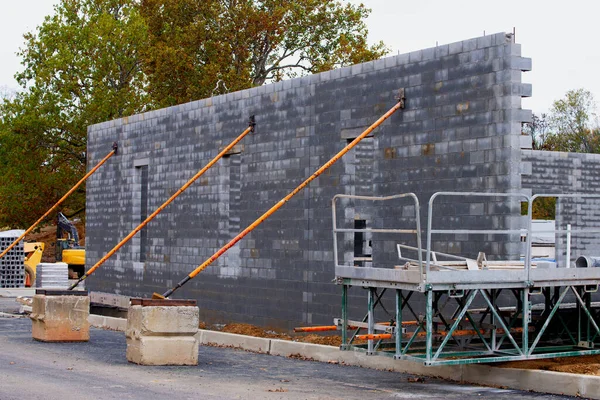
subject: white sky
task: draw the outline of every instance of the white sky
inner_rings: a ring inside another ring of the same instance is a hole
[[[516,26],[516,42],[522,44],[522,55],[533,59],[533,71],[523,74],[523,81],[533,83],[533,98],[523,100],[523,107],[538,113],[547,111],[554,100],[561,98],[568,89],[586,88],[592,92],[596,100],[600,103],[600,55],[598,25],[600,2],[589,0],[511,0],[495,1],[473,0],[422,0],[409,2],[401,0],[350,0],[354,3],[363,3],[373,11],[367,22],[370,42],[382,40],[391,48],[393,53],[402,53],[435,46],[437,40],[440,44],[453,42],[492,33],[510,31]],[[13,76],[21,68],[19,58],[14,54],[23,44],[23,34],[41,24],[45,15],[52,13],[57,0],[0,0],[0,44],[0,88],[18,89]]]

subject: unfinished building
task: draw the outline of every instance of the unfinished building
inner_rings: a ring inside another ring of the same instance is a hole
[[[596,191],[598,156],[531,151],[531,138],[522,134],[522,123],[531,121],[531,111],[521,109],[521,99],[532,95],[531,85],[522,82],[522,72],[531,70],[531,60],[521,56],[521,46],[515,43],[512,34],[499,33],[245,90],[94,125],[88,129],[88,160],[92,166],[116,140],[120,144],[119,158],[91,177],[87,185],[86,265],[94,264],[246,127],[249,115],[256,115],[256,129],[126,245],[87,281],[89,289],[132,296],[146,296],[174,285],[301,182],[393,105],[399,87],[405,90],[406,108],[393,116],[274,215],[178,292],[178,297],[198,300],[201,320],[248,322],[262,326],[289,327],[299,324],[325,324],[340,312],[341,296],[335,284],[331,199],[337,194],[381,196],[412,192],[418,196],[422,222],[427,219],[427,202],[433,193],[443,191],[517,193]],[[505,202],[491,197],[447,201],[437,221],[437,227],[495,228],[513,230],[523,227],[520,200]],[[483,251],[488,259],[518,259],[524,253],[520,235],[513,233],[506,235],[454,235],[434,240],[435,250],[474,257]],[[358,232],[342,234],[339,253],[343,260],[355,265],[398,265],[396,246],[399,240],[414,246],[416,240],[410,235],[403,238],[377,237]],[[399,224],[414,219],[414,205],[367,207],[345,198],[341,207],[346,226],[354,229]],[[580,206],[574,205],[569,216],[584,219]],[[592,238],[573,246],[573,252],[592,243]],[[350,299],[351,308],[364,303],[359,296]]]

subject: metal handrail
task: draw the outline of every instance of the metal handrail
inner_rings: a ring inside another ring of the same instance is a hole
[[[595,198],[600,199],[600,195],[596,194],[577,194],[571,193],[567,194],[559,193],[541,193],[532,196],[528,203],[528,213],[530,217],[528,223],[528,228],[530,232],[532,228],[532,218],[533,202],[539,198],[572,198],[576,199]],[[548,232],[561,233],[600,233],[600,228],[597,229],[557,229]],[[526,261],[530,264],[531,260],[531,235],[528,236],[527,246],[529,250],[526,256],[527,257]],[[569,267],[570,260],[567,259],[566,267]],[[528,271],[528,280],[530,280],[530,271]],[[546,232],[545,230],[540,232]]]
[[[422,245],[421,239],[420,212],[420,207],[418,197],[413,193],[404,193],[388,196],[365,196],[341,194],[335,195],[332,199],[332,218],[333,230],[334,256],[334,260],[335,266],[339,266],[338,253],[337,233],[350,232],[363,232],[386,233],[412,233],[416,234],[419,262],[419,268],[421,275],[423,274]],[[411,198],[414,200],[416,224],[416,229],[412,230],[408,229],[357,229],[337,228],[336,206],[336,200],[342,198],[371,201],[385,201],[402,198]]]
[[[431,265],[431,257],[432,233],[439,233],[470,234],[476,233],[487,234],[497,234],[526,233],[528,238],[527,253],[525,268],[529,277],[531,254],[530,248],[531,244],[531,205],[529,196],[521,193],[505,193],[471,192],[436,192],[430,197],[428,205],[427,236],[427,249],[426,258],[425,275],[429,274]],[[496,197],[519,198],[523,199],[529,203],[529,221],[527,229],[485,230],[449,230],[433,229],[432,223],[433,219],[433,206],[434,200],[441,196],[459,196],[466,197],[470,196],[477,197]]]

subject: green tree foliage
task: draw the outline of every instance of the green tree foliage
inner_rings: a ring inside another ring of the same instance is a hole
[[[141,70],[138,52],[146,39],[146,26],[133,0],[65,0],[55,7],[55,14],[45,18],[44,22],[35,32],[25,34],[25,46],[21,52],[24,71],[15,76],[23,90],[0,105],[0,161],[2,168],[0,179],[0,226],[27,226],[41,215],[84,175],[86,167],[86,134],[88,125],[142,111],[146,108],[145,78]],[[66,205],[75,211],[85,205],[85,194],[83,189],[71,197]]]
[[[532,123],[525,127],[525,133],[531,134],[534,149],[539,150],[594,153],[600,153],[600,131],[597,120],[596,105],[593,96],[589,91],[582,89],[568,91],[564,97],[554,102],[549,114],[533,115]],[[556,198],[538,198],[533,205],[533,219],[555,219]],[[521,209],[524,216],[528,212],[526,207]]]
[[[286,2],[273,0],[141,0],[141,12],[148,22],[150,43],[143,57],[149,79],[149,92],[162,107],[230,91],[240,90],[268,82],[376,59],[388,52],[382,42],[369,47],[366,41],[367,31],[364,20],[370,12],[362,5],[356,6],[335,0],[301,0]]]
[[[589,91],[582,89],[568,91],[564,98],[554,102],[549,115],[534,116],[533,122],[528,129],[528,133],[531,133],[534,141],[534,148],[545,150],[592,153],[600,153],[600,129],[598,125],[595,102],[593,96]]]
[[[556,197],[540,197],[535,199],[532,205],[532,213],[533,219],[540,220],[554,220],[556,213]],[[528,215],[528,202],[521,202],[521,215]]]
[[[354,6],[339,0],[300,0],[285,2],[277,0],[61,0],[54,10],[34,32],[25,34],[25,44],[20,53],[24,70],[15,77],[23,89],[15,95],[3,95],[0,106],[0,226],[25,227],[38,218],[84,175],[86,167],[87,127],[92,124],[137,113],[154,108],[172,105],[299,75],[375,59],[387,52],[383,43],[367,46],[365,20],[370,11],[363,6]],[[85,207],[85,193],[83,188],[64,205],[73,211]]]

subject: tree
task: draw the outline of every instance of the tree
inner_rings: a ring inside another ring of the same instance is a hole
[[[140,16],[136,0],[63,0],[56,6],[54,15],[46,17],[42,25],[34,32],[25,34],[25,46],[19,54],[23,60],[24,71],[17,74],[16,78],[23,90],[12,99],[5,100],[0,106],[0,161],[3,165],[0,180],[0,225],[27,226],[44,212],[84,175],[86,164],[87,126],[142,111],[146,109],[145,77],[141,70],[138,53],[146,38],[146,25]],[[82,189],[73,195],[65,206],[75,210],[84,208],[86,192]]]
[[[366,42],[367,30],[364,21],[370,11],[362,5],[345,4],[337,0],[301,0],[290,2],[274,0],[141,0],[141,11],[149,27],[149,45],[144,53],[144,63],[149,80],[149,92],[160,105],[165,106],[202,98],[228,91],[233,91],[261,85],[266,82],[329,70],[338,67],[376,59],[388,52],[382,42],[370,46]]]
[[[13,99],[16,95],[16,91],[4,85],[3,85],[1,86],[0,87],[0,101],[5,100],[9,100]]]
[[[524,124],[524,133],[530,135],[532,139],[532,146],[534,150],[549,150],[546,143],[550,135],[551,135],[549,118],[547,114],[543,113],[539,115],[533,114],[531,123]]]
[[[593,96],[589,91],[582,89],[568,91],[563,99],[555,101],[552,107],[550,117],[550,127],[553,132],[546,136],[545,145],[548,149],[559,151],[565,151],[591,153],[596,153],[600,152],[600,131],[595,110],[596,106]]]
[[[299,75],[375,59],[387,52],[382,42],[372,46],[367,45],[364,19],[370,12],[363,5],[355,6],[336,0],[299,0],[288,2],[277,0],[61,0],[53,12],[35,32],[25,34],[25,44],[20,53],[24,70],[15,76],[21,87],[21,91],[0,101],[0,226],[26,227],[45,211],[84,174],[86,167],[87,127],[92,124],[142,112],[153,108],[172,105]],[[84,209],[85,191],[83,186],[64,206],[73,210]]]

